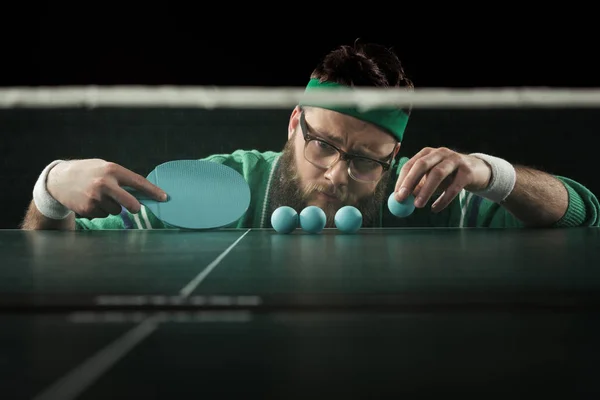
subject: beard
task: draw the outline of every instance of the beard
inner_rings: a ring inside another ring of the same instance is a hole
[[[309,205],[311,196],[318,192],[329,192],[329,187],[315,183],[303,185],[300,178],[295,160],[293,135],[291,139],[286,142],[276,170],[273,179],[271,190],[270,213],[281,206],[288,206],[294,209],[299,213]],[[334,220],[336,212],[342,207],[348,205],[356,207],[361,213],[363,218],[363,227],[374,227],[378,224],[381,204],[386,198],[386,191],[390,178],[390,172],[386,171],[377,185],[375,190],[372,194],[360,199],[346,192],[341,193],[341,204],[327,204],[323,210],[326,216],[326,228],[335,227]]]

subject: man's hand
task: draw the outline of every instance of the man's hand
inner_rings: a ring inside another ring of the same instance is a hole
[[[442,210],[464,189],[470,191],[479,191],[488,187],[491,176],[491,168],[485,161],[473,156],[458,153],[447,148],[425,148],[410,159],[402,168],[395,186],[396,198],[399,202],[405,199],[412,193],[415,197],[415,206],[419,208],[424,207],[434,193],[443,193],[433,204],[431,209],[436,213]]]
[[[145,178],[117,164],[99,159],[89,159],[64,162],[56,165],[50,172],[47,179],[47,189],[51,196],[67,208],[82,216],[90,218],[105,217],[110,214],[117,215],[121,212],[121,205],[134,214],[140,211],[141,205],[139,201],[121,186],[127,186],[140,191],[158,201],[163,201],[167,198],[164,192]]]

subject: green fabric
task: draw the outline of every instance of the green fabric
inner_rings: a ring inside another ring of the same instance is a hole
[[[362,110],[356,107],[338,106],[331,104],[318,103],[313,101],[305,101],[300,102],[300,106],[311,106],[323,108],[342,113],[376,125],[392,134],[400,141],[402,141],[409,117],[407,113],[398,108],[392,107],[383,107],[366,110]],[[317,79],[312,78],[306,86],[305,93],[312,93],[319,90],[346,89],[351,90],[350,87],[332,82],[322,82]]]
[[[248,227],[270,227],[270,216],[263,221],[263,209],[272,171],[280,154],[275,152],[265,152],[239,150],[229,154],[218,154],[207,157],[205,160],[224,164],[238,171],[246,180],[249,184],[251,192],[251,202],[248,210],[233,227],[243,228]],[[88,219],[84,218],[76,219],[77,229],[127,229],[122,216],[118,215],[112,215],[105,218]],[[174,229],[156,218],[145,206],[136,216],[126,211],[127,218],[131,220],[135,229]]]
[[[401,219],[392,215],[387,208],[387,203],[382,204],[379,227],[454,227],[519,228],[524,226],[521,222],[500,205],[464,191],[441,213],[431,213],[430,206],[436,198],[432,197],[427,207],[417,209],[409,217]],[[269,201],[269,190],[272,174],[281,153],[273,152],[259,152],[255,150],[239,150],[229,154],[220,154],[207,157],[206,160],[221,163],[231,167],[244,176],[251,189],[251,203],[247,213],[235,224],[236,228],[270,228]],[[556,176],[565,186],[569,194],[569,206],[564,216],[556,223],[554,227],[600,226],[600,205],[597,198],[584,186],[568,178]],[[77,229],[125,229],[126,225],[122,216],[118,215],[93,219],[76,218]],[[136,215],[127,212],[127,217],[133,222],[134,229],[172,229],[160,221],[145,207]],[[408,158],[402,158],[393,171],[394,175],[387,192],[392,192],[400,170]]]

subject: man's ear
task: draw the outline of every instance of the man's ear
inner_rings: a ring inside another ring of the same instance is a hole
[[[401,143],[399,142],[398,142],[394,150],[391,165],[393,168],[398,160],[398,155],[401,147]]]
[[[296,130],[298,126],[299,122],[300,114],[303,110],[299,107],[301,106],[296,106],[292,111],[289,121],[288,126],[288,140],[290,139]]]
[[[401,146],[401,142],[398,142],[396,145],[394,152],[394,154],[393,158],[396,158],[400,150]]]

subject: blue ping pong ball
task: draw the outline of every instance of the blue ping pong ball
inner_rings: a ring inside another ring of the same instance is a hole
[[[271,222],[272,226],[277,232],[285,234],[291,233],[298,225],[298,215],[296,211],[292,208],[288,206],[281,206],[276,209],[273,213],[271,217]]]
[[[308,206],[301,211],[299,218],[300,225],[302,229],[310,233],[317,233],[321,232],[324,228],[326,224],[326,215],[324,211],[320,208],[316,206]]]
[[[414,197],[411,193],[406,199],[401,202],[397,201],[394,196],[396,194],[392,193],[388,199],[388,207],[391,213],[396,216],[401,218],[409,216],[413,212],[415,208],[414,203]]]
[[[345,233],[354,233],[359,230],[362,225],[362,221],[363,221],[361,212],[356,208],[352,206],[344,206],[337,211],[334,219],[336,227],[341,231]]]

